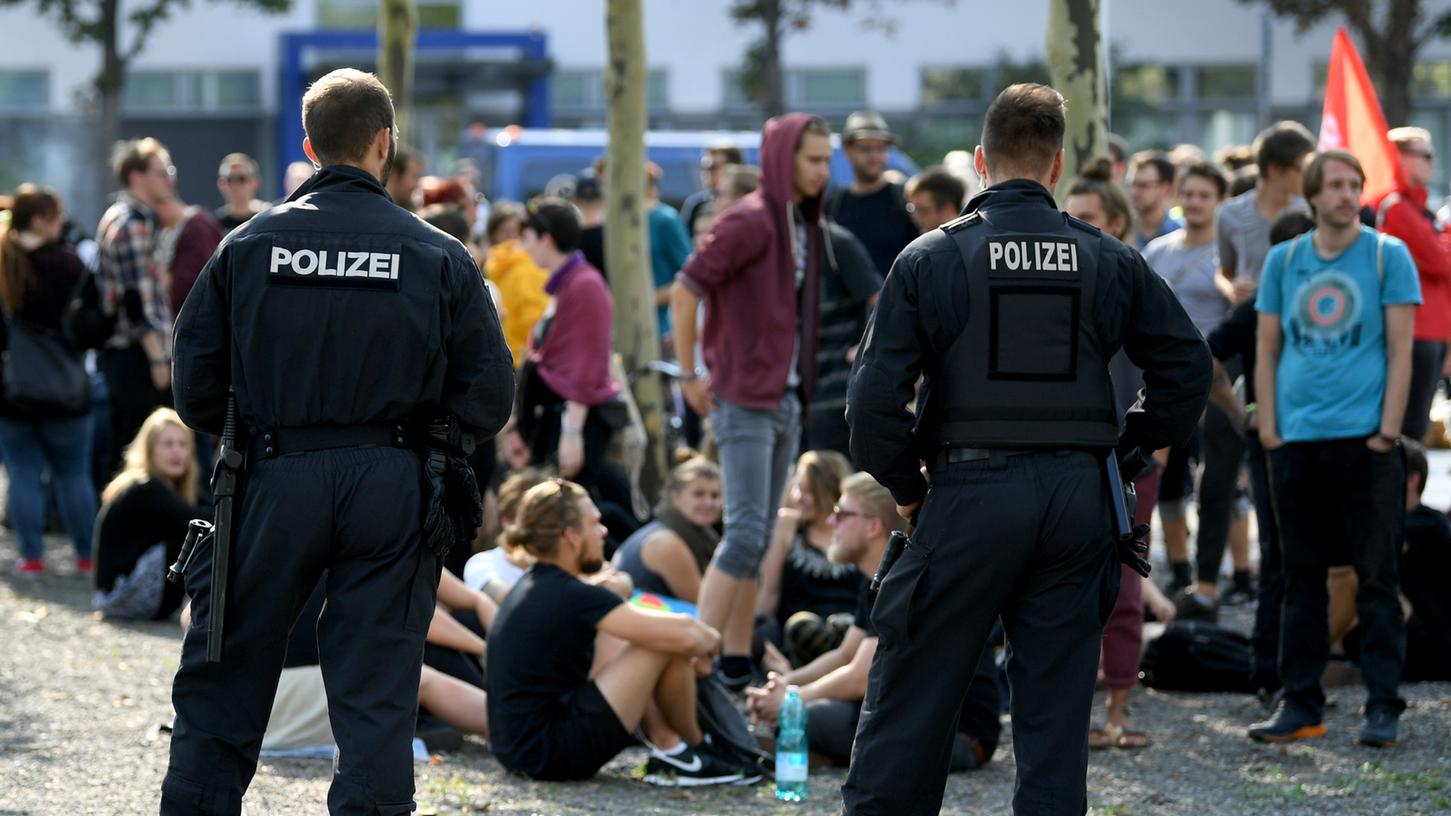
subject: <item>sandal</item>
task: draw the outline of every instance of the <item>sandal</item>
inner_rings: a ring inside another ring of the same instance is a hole
[[[1134,750],[1146,748],[1152,745],[1152,740],[1146,732],[1135,728],[1114,724],[1110,722],[1101,729],[1103,742],[1102,747],[1109,747],[1130,750]],[[1110,710],[1116,709],[1120,711],[1126,720],[1132,716],[1127,706],[1119,706],[1109,705]],[[1093,736],[1090,732],[1090,748],[1093,744]]]
[[[1105,727],[1094,726],[1090,731],[1088,737],[1088,746],[1090,750],[1101,750],[1113,747],[1113,744]]]

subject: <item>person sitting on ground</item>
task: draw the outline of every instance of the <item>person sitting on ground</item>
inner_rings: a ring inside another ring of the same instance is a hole
[[[532,563],[533,559],[524,549],[508,546],[508,532],[516,526],[517,514],[524,495],[528,490],[545,481],[547,477],[542,470],[527,467],[510,475],[499,488],[497,505],[500,533],[495,547],[476,553],[468,559],[462,574],[463,581],[468,587],[483,592],[498,602],[513,587]]]
[[[1421,501],[1429,471],[1425,447],[1407,438],[1404,443],[1407,460],[1407,499],[1406,540],[1401,557],[1402,595],[1410,610],[1406,625],[1406,659],[1401,679],[1406,682],[1451,680],[1451,522],[1444,513],[1425,506]]]
[[[906,529],[890,493],[867,473],[855,473],[842,482],[839,503],[831,516],[831,561],[850,566],[863,578],[851,624],[841,644],[805,666],[784,674],[773,672],[765,686],[748,691],[748,708],[756,718],[774,722],[789,686],[797,686],[807,709],[807,743],[812,753],[836,766],[848,766],[867,685],[868,674],[879,640],[871,618],[871,600],[865,579],[877,568],[892,531]],[[953,742],[950,767],[955,771],[981,768],[993,755],[1000,737],[999,698],[993,647],[986,644],[962,708],[957,737]]]
[[[602,568],[605,530],[599,511],[582,486],[559,478],[532,488],[523,499],[515,528],[506,535],[511,544],[525,549],[537,560],[503,602],[491,630],[487,666],[492,751],[506,769],[539,780],[581,780],[590,778],[610,759],[635,742],[634,731],[641,728],[653,746],[646,768],[646,782],[664,785],[701,785],[743,781],[745,769],[719,755],[699,727],[696,702],[697,675],[708,674],[721,638],[718,632],[687,615],[640,611],[612,593],[579,579]]]
[[[164,620],[180,607],[184,599],[183,588],[165,580],[166,571],[178,556],[191,520],[205,515],[197,506],[199,469],[194,453],[194,436],[171,408],[155,408],[126,450],[123,468],[104,490],[95,528],[95,606],[106,618]]]
[[[686,460],[672,470],[666,485],[664,499],[655,510],[656,519],[628,538],[614,555],[614,566],[629,575],[638,590],[672,597],[692,604],[696,603],[702,575],[721,539],[714,526],[721,520],[722,510],[721,474],[718,467],[705,458],[697,456]]]
[[[833,536],[831,518],[842,481],[854,471],[849,462],[835,451],[807,451],[798,459],[783,507],[779,512],[771,544],[763,560],[757,608],[758,627],[767,640],[782,646],[793,665],[801,666],[840,643],[850,623],[851,613],[866,579],[850,562],[833,562],[827,555]]]

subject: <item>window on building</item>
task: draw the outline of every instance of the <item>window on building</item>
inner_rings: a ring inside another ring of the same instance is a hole
[[[1412,98],[1420,99],[1451,99],[1451,60],[1420,61],[1414,66],[1411,87]]]
[[[1202,66],[1197,69],[1197,94],[1200,98],[1221,99],[1237,99],[1256,98],[1258,91],[1258,68],[1253,65],[1218,65],[1216,66]]]
[[[1179,98],[1180,72],[1178,68],[1152,64],[1126,65],[1115,70],[1112,76],[1112,92],[1111,97],[1114,107],[1136,105],[1155,107]]]
[[[49,76],[46,70],[0,70],[0,110],[13,112],[45,110],[49,105]]]
[[[550,78],[550,103],[553,110],[572,112],[604,110],[607,106],[603,71],[596,69],[561,69],[555,71]],[[646,81],[646,104],[648,109],[661,110],[669,107],[668,90],[668,71],[663,68],[652,68],[647,70]]]
[[[864,106],[866,101],[866,70],[862,68],[805,68],[785,71],[783,78],[785,102],[788,108],[844,108]],[[728,69],[722,74],[724,107],[740,107],[753,104],[744,87],[745,73],[742,69]]]
[[[132,112],[198,112],[256,110],[261,104],[259,72],[244,70],[208,71],[188,70],[136,70],[128,73],[122,99],[123,109]]]
[[[378,0],[319,0],[317,7],[317,24],[320,29],[370,29],[378,27]],[[416,0],[420,28],[431,29],[456,29],[462,26],[462,12],[459,0]]]
[[[989,97],[990,72],[982,68],[948,67],[929,67],[922,68],[920,93],[921,105],[925,107],[941,107],[964,103],[982,103]]]

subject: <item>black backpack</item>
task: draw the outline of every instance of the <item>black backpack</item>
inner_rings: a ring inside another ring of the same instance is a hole
[[[1178,691],[1254,693],[1252,644],[1248,637],[1215,624],[1202,621],[1176,621],[1167,626],[1160,636],[1149,643],[1140,665],[1140,678],[1144,685],[1157,689]]]
[[[760,748],[744,716],[736,706],[730,694],[714,675],[697,679],[697,712],[700,726],[703,731],[710,733],[717,747],[765,773],[774,775],[774,762],[772,757]]]

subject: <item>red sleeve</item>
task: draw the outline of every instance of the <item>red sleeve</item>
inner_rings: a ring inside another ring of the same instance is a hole
[[[171,267],[171,299],[174,315],[178,313],[201,271],[216,249],[223,237],[218,223],[211,214],[199,210],[188,221],[178,239]]]
[[[1451,232],[1437,232],[1429,219],[1418,212],[1413,203],[1403,200],[1392,205],[1386,213],[1382,231],[1401,240],[1407,245],[1421,278],[1451,279]]]
[[[701,246],[691,255],[677,276],[682,283],[698,295],[719,287],[735,272],[762,254],[770,244],[761,233],[757,209],[751,203],[736,203],[719,217],[703,240]]]

